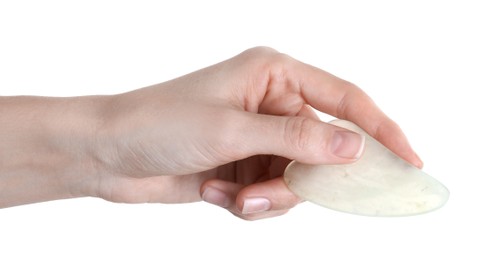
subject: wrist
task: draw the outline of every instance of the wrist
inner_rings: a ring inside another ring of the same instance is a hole
[[[77,197],[93,195],[93,184],[96,180],[96,175],[92,153],[95,133],[101,122],[100,114],[103,97],[55,98],[31,97],[7,97],[0,99],[0,104],[2,112],[0,116],[0,147],[0,207],[5,207],[44,201]]]

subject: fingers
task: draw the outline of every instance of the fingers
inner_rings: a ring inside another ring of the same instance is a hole
[[[404,134],[398,126],[381,111],[371,99],[360,88],[331,74],[319,69],[292,59],[288,59],[285,73],[291,82],[297,82],[297,87],[305,103],[323,112],[342,119],[352,121],[358,125],[375,138],[400,156],[419,167],[422,167],[422,162],[410,146]],[[278,78],[283,72],[279,71]]]
[[[414,152],[407,139],[405,135],[397,124],[390,120],[384,122],[376,127],[373,136],[387,147],[388,147],[399,156],[408,161],[414,165],[419,168],[423,168],[423,163],[419,156]]]
[[[243,157],[246,157],[257,154],[272,154],[300,161],[300,162],[312,164],[336,164],[351,163],[360,157],[362,153],[364,145],[364,137],[358,134],[308,117],[292,116],[275,116],[246,113],[240,122],[242,130],[239,135],[238,139],[242,142],[241,149],[244,153]]]
[[[282,177],[244,187],[243,185],[225,181],[214,179],[208,181],[202,185],[201,190],[203,200],[210,203],[224,208],[228,210],[233,214],[241,218],[248,220],[253,220],[277,216],[284,214],[291,208],[301,202],[301,199],[295,196],[286,186]]]
[[[200,184],[210,176],[202,174],[197,175],[169,176],[159,176],[140,178],[124,177],[113,179],[105,179],[100,182],[100,186],[96,196],[100,197],[108,201],[128,203],[182,203],[198,201],[202,198],[199,192]],[[184,189],[181,188],[181,184],[184,184]]]

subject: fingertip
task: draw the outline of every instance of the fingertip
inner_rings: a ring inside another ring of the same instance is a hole
[[[267,211],[275,211],[288,210],[301,202],[302,200],[289,190],[282,177],[272,179],[267,181],[251,185],[241,190],[236,199],[236,207],[243,214],[261,213]]]
[[[208,180],[202,185],[200,190],[202,199],[207,202],[223,208],[240,218],[246,220],[255,220],[283,215],[290,209],[301,202],[302,200],[292,193],[287,187],[282,177],[278,177],[264,182],[257,183],[244,187],[242,185],[217,179]]]
[[[414,153],[414,160],[413,158],[414,162],[413,163],[417,168],[422,169],[424,167],[424,163],[417,153]]]
[[[203,201],[219,206],[223,208],[227,208],[230,207],[231,203],[229,196],[222,191],[213,187],[209,186],[202,191],[202,192],[201,196]]]
[[[415,167],[419,169],[422,169],[424,165],[423,161],[420,158],[415,152],[411,150],[411,152],[402,154],[396,154]]]
[[[389,119],[385,120],[380,125],[376,126],[375,131],[371,131],[371,135],[378,141],[385,145],[389,149],[397,155],[416,167],[421,169],[424,164],[420,157],[418,155],[413,149],[405,134],[402,130],[397,123]]]
[[[231,210],[235,207],[235,199],[242,187],[240,184],[225,181],[216,179],[211,179],[203,183],[200,188],[200,192],[202,200],[206,202],[226,209]]]

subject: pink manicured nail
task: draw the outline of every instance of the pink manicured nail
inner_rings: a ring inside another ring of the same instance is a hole
[[[362,154],[364,149],[365,141],[365,137],[359,134],[353,132],[345,131],[337,131],[332,138],[330,145],[331,152],[335,154],[336,156],[349,159],[358,159]]]
[[[223,192],[217,189],[211,187],[207,187],[204,191],[202,195],[202,199],[207,202],[221,207],[226,208],[230,206],[230,201],[227,195]]]
[[[271,203],[268,199],[264,198],[247,198],[249,199],[245,199],[243,206],[242,211],[243,214],[247,214],[263,212],[269,210],[271,207]]]

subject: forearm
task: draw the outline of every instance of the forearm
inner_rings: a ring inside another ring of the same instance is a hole
[[[93,144],[94,134],[102,123],[99,119],[100,103],[97,101],[103,97],[61,98],[26,97],[0,97],[0,208],[43,201],[77,197],[90,194],[94,175],[93,161],[90,155]]]

